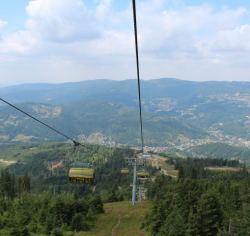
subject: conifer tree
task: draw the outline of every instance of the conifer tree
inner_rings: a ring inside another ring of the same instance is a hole
[[[187,231],[187,235],[189,236],[193,236],[196,235],[196,236],[200,235],[200,223],[198,218],[197,213],[194,212],[194,210],[191,210],[188,217]]]
[[[213,193],[204,193],[201,197],[201,198],[198,205],[198,219],[200,223],[201,230],[201,234],[204,235],[209,236],[213,236],[217,234],[221,225],[222,221],[222,213],[220,205],[218,200],[215,194]]]

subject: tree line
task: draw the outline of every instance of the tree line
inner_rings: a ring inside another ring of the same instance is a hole
[[[47,192],[47,193],[34,194],[30,193],[30,179],[27,175],[19,177],[9,173],[7,170],[2,171],[0,180],[1,182],[0,211],[0,235],[27,236],[33,234],[58,235],[63,235],[63,232],[85,231],[94,226],[96,215],[104,212],[102,200],[99,195],[88,195],[80,197],[74,194],[65,193],[60,195],[55,196]]]
[[[89,230],[94,227],[96,216],[104,211],[103,206],[103,202],[112,202],[125,200],[130,198],[131,192],[130,184],[132,176],[122,176],[120,170],[127,165],[125,158],[131,155],[130,151],[125,149],[108,148],[100,146],[94,145],[87,146],[79,150],[77,154],[62,145],[55,145],[55,147],[39,147],[33,151],[22,160],[11,166],[7,169],[1,171],[0,176],[0,235],[63,235],[66,231],[68,236],[75,231],[84,231]],[[70,185],[67,178],[69,166],[76,161],[85,162],[93,162],[96,170],[95,182],[91,185]],[[63,160],[64,164],[62,168],[55,170],[52,174],[48,169],[48,163],[56,158]]]
[[[199,236],[208,235],[214,236],[215,235],[250,235],[250,176],[246,169],[236,173],[222,173],[224,172],[215,173],[204,170],[204,166],[211,160],[194,160],[188,159],[178,162],[179,177],[177,181],[165,176],[159,176],[149,185],[148,196],[153,202],[153,206],[151,211],[147,216],[143,225],[152,235],[160,235],[165,236],[169,235],[176,236],[195,235]]]
[[[0,194],[3,199],[12,199],[18,196],[19,198],[25,193],[31,192],[30,191],[30,177],[26,174],[23,176],[18,176],[18,177],[13,174],[12,174],[6,169],[4,170],[2,170],[0,176]]]

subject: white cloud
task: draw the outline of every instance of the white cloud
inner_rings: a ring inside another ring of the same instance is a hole
[[[99,20],[105,20],[105,19],[110,13],[112,5],[112,0],[101,0],[96,9],[95,13],[95,17]]]
[[[31,32],[27,31],[18,31],[14,33],[7,36],[3,38],[2,42],[0,45],[0,55],[3,54],[25,54],[31,51],[33,47],[38,47],[38,40]]]
[[[2,38],[1,31],[7,24],[7,22],[2,20],[0,20],[0,43],[1,45]]]
[[[245,24],[230,30],[224,30],[220,32],[212,44],[213,49],[216,50],[224,52],[227,51],[232,52],[230,51],[239,52],[243,52],[243,53],[250,50],[250,26],[249,24]]]
[[[25,29],[3,36],[0,48],[0,53],[4,54],[9,53],[25,54],[33,52],[37,52],[41,45],[47,46],[47,43],[71,43],[75,41],[91,40],[99,36],[99,32],[98,27],[93,19],[93,12],[87,9],[81,0],[38,0],[34,0],[29,2],[26,8],[27,18]]]
[[[6,26],[7,24],[7,22],[2,20],[0,20],[0,30]]]
[[[219,36],[222,31],[234,31],[239,24],[246,10],[246,9],[241,8],[233,10],[227,9],[216,11],[210,6],[206,5],[186,7],[176,10],[166,10],[158,7],[155,9],[149,5],[142,7],[142,11],[139,15],[141,32],[141,37],[142,49],[146,52],[148,51],[153,53],[157,57],[166,55],[168,57],[180,55],[178,56],[188,55],[193,57],[197,55],[201,49],[201,45],[205,47],[207,42],[212,38],[215,40]],[[145,16],[150,15],[150,18]]]
[[[98,34],[97,26],[93,20],[93,15],[91,11],[87,9],[81,0],[40,0],[36,0],[29,3],[26,9],[28,16],[27,25],[27,29],[32,32],[38,34],[41,38],[52,41],[61,42],[71,42],[75,40],[79,40],[90,39],[95,38]]]
[[[87,7],[82,0],[34,0],[29,2],[26,9],[27,17],[25,29],[2,36],[0,43],[0,62],[9,61],[11,56],[14,60],[11,66],[12,72],[3,71],[11,79],[15,80],[15,66],[25,78],[49,81],[53,80],[60,81],[73,80],[80,80],[86,78],[109,78],[118,79],[135,77],[135,67],[132,13],[131,4],[128,8],[118,11],[113,10],[113,0],[100,0],[94,9]],[[250,58],[250,38],[249,9],[243,7],[235,8],[215,8],[208,4],[192,6],[185,4],[181,1],[175,1],[175,7],[167,7],[170,1],[158,0],[141,0],[137,4],[142,77],[149,78],[168,76],[196,80],[215,79],[219,80],[226,79],[241,79],[247,79],[250,71],[246,65]],[[33,71],[25,72],[18,63],[24,57],[26,63],[36,61],[37,65],[32,67]],[[44,77],[36,74],[41,73],[46,66],[47,70]],[[0,20],[0,29],[5,25]]]
[[[250,26],[245,20],[248,16],[249,10],[241,7],[234,9],[224,8],[220,9],[216,9],[209,5],[189,6],[184,6],[180,8],[166,9],[160,1],[154,6],[150,0],[138,7],[140,9],[138,22],[141,42],[142,70],[143,77],[151,78],[159,76],[168,76],[194,80],[250,80],[249,75],[250,69],[244,65],[250,60],[250,56],[249,52],[250,48],[249,32]]]

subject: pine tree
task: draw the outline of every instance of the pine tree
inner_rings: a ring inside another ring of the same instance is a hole
[[[221,208],[218,200],[215,194],[213,193],[206,193],[202,195],[198,205],[198,219],[200,223],[201,230],[201,234],[204,235],[209,236],[213,236],[217,234],[221,225],[223,219],[222,214]]]
[[[89,226],[86,221],[86,217],[82,214],[80,213],[78,213],[74,215],[72,219],[71,227],[73,231],[85,231],[89,229]]]
[[[183,179],[185,176],[184,169],[181,165],[178,170],[179,170],[178,175],[178,179]]]
[[[24,186],[23,187],[25,192],[29,193],[30,191],[30,187],[31,189],[30,184],[30,178],[26,173],[25,176],[23,178],[23,184]]]
[[[201,232],[199,221],[199,217],[198,219],[197,213],[194,212],[194,210],[191,210],[188,217],[187,231],[187,235],[192,236],[196,235],[196,236],[200,235],[200,230]]]
[[[166,236],[164,235],[173,236],[184,236],[185,234],[185,222],[180,209],[175,208],[177,209],[173,209],[173,211],[169,214],[160,230],[159,235]]]

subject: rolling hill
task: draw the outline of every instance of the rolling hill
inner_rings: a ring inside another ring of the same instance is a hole
[[[217,141],[232,145],[249,147],[250,129],[250,82],[198,82],[186,81],[170,78],[166,79],[142,80],[142,90],[145,134],[145,144],[152,146],[179,146],[184,144],[184,149],[199,145]],[[13,86],[0,89],[0,95],[41,119],[75,137],[93,140],[98,139],[102,143],[120,143],[135,146],[139,144],[137,89],[135,80],[116,81],[106,80],[95,80],[74,83],[54,84],[29,84]],[[0,142],[61,140],[59,137],[49,132],[21,114],[2,104],[0,108]]]

